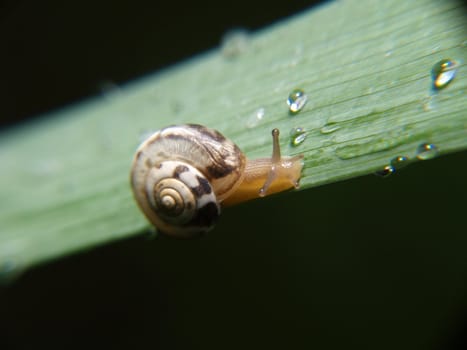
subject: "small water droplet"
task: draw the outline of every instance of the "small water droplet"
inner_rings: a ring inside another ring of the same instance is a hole
[[[289,95],[286,102],[289,107],[289,111],[293,114],[295,114],[299,112],[305,105],[308,99],[308,97],[302,89],[294,89]]]
[[[247,30],[241,28],[238,28],[227,31],[222,38],[221,43],[221,51],[223,56],[227,58],[233,58],[238,56],[242,54],[248,50],[249,42],[249,34]]]
[[[296,128],[292,128],[289,134],[290,134],[290,139],[291,145],[295,147],[299,145],[304,142],[307,136],[307,133],[305,129],[301,127],[294,127]]]
[[[262,120],[264,118],[265,112],[265,108],[261,107],[262,108],[258,108],[253,114],[252,113],[248,119],[246,124],[248,128],[253,128],[257,126]]]
[[[435,144],[428,143],[422,143],[417,147],[416,154],[417,159],[422,160],[427,160],[435,158],[439,153],[439,151]]]
[[[330,123],[323,126],[320,130],[321,133],[324,134],[329,134],[334,132],[340,129],[340,127],[338,124],[334,123]]]
[[[445,88],[454,78],[456,74],[458,65],[456,61],[449,59],[443,59],[435,64],[432,69],[432,75],[433,85],[434,89],[439,90]]]
[[[395,168],[391,165],[386,165],[383,169],[375,172],[374,174],[380,177],[387,177],[391,175],[395,172]]]
[[[390,160],[390,164],[393,168],[395,170],[399,170],[405,167],[409,164],[409,158],[405,156],[398,156],[396,157],[395,157]]]

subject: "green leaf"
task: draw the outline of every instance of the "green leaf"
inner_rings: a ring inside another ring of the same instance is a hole
[[[37,263],[140,233],[148,228],[147,222],[134,203],[129,184],[129,173],[133,152],[146,133],[170,124],[199,123],[217,129],[236,142],[250,158],[271,155],[271,129],[280,128],[283,154],[305,154],[305,163],[300,190],[381,170],[396,156],[406,156],[410,162],[417,162],[417,149],[421,143],[435,144],[440,155],[467,148],[466,80],[467,38],[464,13],[461,2],[428,0],[412,1],[351,0],[331,2],[324,6],[283,21],[250,36],[238,51],[215,50],[84,103],[44,116],[40,121],[3,133],[0,139],[1,182],[0,195],[0,276],[6,279]],[[444,90],[433,90],[431,68],[445,57],[457,61],[457,76]],[[309,101],[298,114],[289,114],[286,98],[296,88],[304,89]],[[297,147],[292,147],[289,131],[298,126],[307,130],[307,139]]]

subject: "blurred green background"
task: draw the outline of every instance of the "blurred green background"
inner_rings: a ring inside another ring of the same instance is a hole
[[[412,165],[391,177],[383,179],[371,176],[256,201],[225,210],[216,228],[201,240],[182,241],[147,235],[105,246],[34,268],[9,286],[0,287],[0,349],[27,349],[45,346],[62,349],[100,347],[112,348],[201,349],[335,349],[339,348],[384,349],[466,349],[467,294],[466,179],[467,152],[463,152]],[[110,82],[118,84],[164,67],[217,45],[223,33],[232,27],[260,28],[311,5],[306,1],[217,3],[202,1],[195,4],[144,2],[76,1],[64,2],[5,1],[0,8],[0,39],[2,43],[0,92],[4,99],[0,108],[2,126],[7,127],[37,114],[96,94]]]

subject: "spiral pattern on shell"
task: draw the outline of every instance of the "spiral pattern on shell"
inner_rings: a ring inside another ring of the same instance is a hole
[[[164,128],[151,136],[137,150],[133,163],[131,175],[132,188],[138,204],[148,219],[162,232],[179,237],[190,237],[209,230],[214,224],[220,213],[220,202],[236,189],[242,180],[246,161],[245,157],[235,144],[216,131],[199,125],[183,125]]]
[[[191,165],[173,161],[166,161],[161,163],[158,168],[154,167],[149,171],[146,183],[146,189],[145,193],[153,211],[157,212],[158,218],[166,223],[183,229],[182,235],[186,234],[191,235],[192,231],[207,231],[212,227],[220,214],[220,209],[215,195],[209,183],[199,171]]]

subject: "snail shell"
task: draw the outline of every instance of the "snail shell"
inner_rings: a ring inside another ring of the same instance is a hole
[[[246,158],[239,148],[231,141],[215,130],[199,125],[190,124],[184,125],[167,127],[155,133],[140,145],[135,155],[131,173],[131,179],[133,191],[138,204],[146,216],[158,229],[164,233],[178,237],[191,237],[207,231],[212,228],[220,213],[220,203],[238,188],[243,179],[246,162]]]

